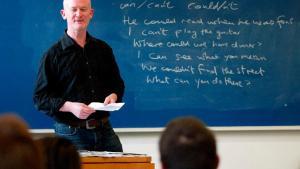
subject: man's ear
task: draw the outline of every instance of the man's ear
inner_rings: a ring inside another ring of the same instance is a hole
[[[66,20],[65,12],[63,8],[61,11],[60,9],[60,13],[63,19]]]
[[[94,15],[94,11],[93,7],[90,11],[90,19],[92,19]]]

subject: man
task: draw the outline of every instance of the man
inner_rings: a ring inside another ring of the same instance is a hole
[[[212,132],[200,121],[195,118],[191,117],[182,117],[173,120],[168,124],[159,141],[159,146],[161,157],[162,168],[165,169],[216,169],[218,165],[218,158],[216,150],[216,143],[215,138]]]
[[[92,9],[90,0],[64,0],[61,12],[63,19],[67,21],[67,29],[63,37],[46,52],[42,59],[38,74],[36,85],[34,92],[34,102],[37,109],[45,112],[55,120],[55,133],[71,140],[79,149],[105,151],[122,151],[122,146],[118,137],[113,130],[108,119],[110,112],[100,111],[96,111],[87,105],[92,102],[103,102],[107,104],[121,101],[124,91],[124,83],[120,75],[112,50],[106,43],[91,36],[87,31],[88,25],[94,14],[94,10]]]

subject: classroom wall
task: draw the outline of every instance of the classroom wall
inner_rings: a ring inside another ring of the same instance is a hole
[[[218,150],[220,157],[220,165],[218,169],[300,169],[300,130],[281,129],[269,130],[262,129],[258,130],[247,129],[229,130],[220,130],[218,129],[213,131],[216,135],[218,143]],[[161,133],[161,129],[154,131],[138,131],[140,132],[127,131],[122,129],[116,130],[123,144],[124,152],[145,153],[151,156],[156,167],[156,169],[161,169],[159,162],[158,141]],[[48,133],[35,132],[34,137],[40,137],[50,134]]]

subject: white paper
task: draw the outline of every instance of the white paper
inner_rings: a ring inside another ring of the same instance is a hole
[[[105,105],[103,103],[97,102],[93,102],[91,103],[87,106],[91,107],[96,110],[109,111],[116,111],[120,109],[125,103],[112,103]]]
[[[116,152],[100,151],[93,151],[83,150],[79,150],[80,156],[83,157],[124,157],[129,156],[127,157],[132,156],[146,156],[146,154],[129,153],[120,152]]]

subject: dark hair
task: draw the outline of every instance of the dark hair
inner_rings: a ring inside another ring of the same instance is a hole
[[[165,169],[216,169],[218,164],[218,160],[216,146],[216,141],[214,136],[212,132],[199,120],[194,117],[182,117],[173,120],[168,124],[161,137],[159,143],[159,147],[161,156],[161,160],[162,164]]]
[[[65,138],[56,136],[54,137],[46,137],[39,139],[35,142],[39,145],[43,155],[44,155],[44,164],[46,167],[46,169],[79,169],[81,168],[80,157],[78,152],[74,144],[69,140]]]
[[[27,125],[23,120],[23,119],[18,116],[14,114],[8,114],[4,115],[1,115],[0,120],[0,169],[42,169],[41,156],[39,150],[31,136],[28,130]]]

